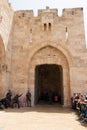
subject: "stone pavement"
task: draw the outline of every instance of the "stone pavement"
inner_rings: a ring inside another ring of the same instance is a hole
[[[49,105],[38,105],[38,106],[30,108],[10,109],[5,109],[4,111],[0,111],[0,130],[87,130],[87,124],[82,124],[80,123],[82,122],[78,121],[78,117],[75,112],[74,112],[70,109],[61,107],[56,105],[55,106]]]

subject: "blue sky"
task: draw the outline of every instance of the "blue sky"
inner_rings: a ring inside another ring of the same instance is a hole
[[[9,1],[11,4],[14,10],[29,10],[33,9],[34,10],[34,14],[37,15],[37,10],[39,9],[43,9],[47,6],[49,6],[51,8],[59,8],[57,9],[67,8],[80,7],[84,7],[84,14],[85,26],[86,38],[87,40],[87,0],[9,0]]]

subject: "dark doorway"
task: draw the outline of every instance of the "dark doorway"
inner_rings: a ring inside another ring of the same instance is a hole
[[[40,65],[36,66],[35,71],[35,105],[39,103],[48,103],[52,104],[57,103],[63,104],[63,71],[62,66],[54,64],[42,64],[44,65]]]

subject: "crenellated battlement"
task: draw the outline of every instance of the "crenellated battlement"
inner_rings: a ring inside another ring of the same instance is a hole
[[[42,9],[38,10],[38,16],[39,16],[52,13],[55,17],[56,16],[58,15],[58,9],[51,9],[48,7],[45,8],[47,9]]]
[[[21,18],[26,17],[31,18],[29,17],[34,17],[34,13],[33,10],[22,10],[18,11],[15,11],[15,16]]]
[[[32,34],[34,34],[33,39],[38,42],[38,39],[41,40],[43,39],[39,39],[41,34],[44,36],[48,36],[47,33],[49,34],[49,39],[53,39],[53,35],[59,35],[56,37],[54,36],[56,40],[63,40],[65,43],[66,39],[66,31],[69,35],[69,41],[71,45],[73,41],[73,36],[74,38],[74,44],[78,38],[78,42],[80,41],[84,41],[80,43],[79,45],[80,49],[83,43],[83,47],[85,47],[85,42],[84,42],[85,37],[84,32],[84,25],[83,12],[83,8],[71,8],[63,9],[62,12],[62,16],[58,16],[58,9],[51,9],[48,7],[45,8],[47,9],[42,9],[38,10],[38,16],[34,16],[34,14],[33,10],[23,10],[15,11],[14,16],[14,22],[13,27],[16,27],[16,30],[19,31],[18,29],[20,26],[20,30],[24,30],[24,28],[27,34],[28,32],[28,36],[31,31],[29,30],[32,30]],[[74,47],[76,45],[75,43]],[[39,33],[40,35],[37,34]],[[80,28],[79,26],[80,24]],[[42,38],[44,39],[44,37]]]
[[[77,17],[81,16],[80,17],[82,16],[83,18],[83,8],[66,8],[62,10],[62,14],[61,17],[70,17],[77,16],[75,17],[79,16]],[[36,17],[48,16],[48,18],[50,14],[51,15],[54,17],[52,18],[59,17],[61,16],[58,16],[58,9],[51,9],[48,7],[45,8],[47,9],[39,9],[38,12],[38,16]],[[27,17],[31,18],[29,17],[35,17],[34,14],[33,10],[21,10],[13,12],[16,14],[14,15],[20,18]]]
[[[67,16],[65,15],[69,16],[72,15],[70,16],[75,15],[83,15],[83,8],[79,7],[80,8],[66,8],[62,10],[62,14],[61,17],[63,16]],[[47,9],[42,9],[38,10],[38,16],[39,16],[52,13],[54,16],[58,16],[58,9],[51,9],[48,7],[45,8]]]
[[[66,8],[68,9],[63,9],[62,14],[62,16],[78,16],[76,15],[80,16],[78,15],[82,16],[83,14],[83,8]]]

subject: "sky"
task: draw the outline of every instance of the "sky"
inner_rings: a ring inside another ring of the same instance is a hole
[[[9,1],[11,4],[14,10],[32,10],[30,9],[34,10],[34,15],[37,15],[38,9],[45,9],[47,5],[48,6],[51,8],[56,8],[60,10],[61,13],[61,9],[66,8],[82,7],[85,9],[83,10],[84,12],[85,29],[86,43],[86,47],[87,45],[87,0],[9,0]]]

